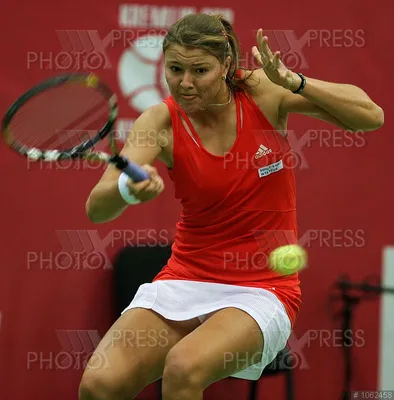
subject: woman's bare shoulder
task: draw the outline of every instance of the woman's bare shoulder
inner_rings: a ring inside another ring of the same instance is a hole
[[[272,95],[278,94],[278,95],[282,93],[283,89],[270,81],[266,75],[263,69],[256,69],[254,70],[246,70],[242,71],[242,77],[244,78],[247,85],[247,89],[248,93],[254,97],[258,97],[268,92]]]
[[[168,106],[163,102],[152,106],[145,110],[138,118],[139,121],[150,127],[158,129],[167,129],[171,127],[171,115]]]
[[[283,95],[283,89],[270,81],[263,70],[259,69],[260,70],[248,71],[245,72],[246,80],[246,90],[253,99],[261,111],[269,121],[274,128],[278,128],[281,124],[280,119],[280,106]]]

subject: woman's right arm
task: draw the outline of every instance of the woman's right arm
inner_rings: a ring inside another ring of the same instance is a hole
[[[120,153],[130,160],[141,166],[145,166],[151,176],[151,180],[133,184],[145,189],[147,186],[152,187],[153,183],[152,179],[155,174],[155,169],[151,166],[159,156],[163,150],[164,142],[163,138],[167,137],[165,131],[171,127],[171,121],[169,112],[167,107],[163,102],[148,109],[135,121],[122,150]],[[94,223],[104,223],[115,219],[122,214],[129,204],[125,202],[119,192],[118,185],[118,179],[121,173],[114,165],[109,165],[100,180],[93,189],[90,194],[86,203],[86,213],[89,219]]]

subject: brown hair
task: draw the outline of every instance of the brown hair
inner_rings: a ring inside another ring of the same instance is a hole
[[[245,69],[239,65],[240,61],[240,48],[238,39],[230,22],[221,15],[215,14],[211,15],[207,14],[198,13],[196,14],[189,14],[179,20],[171,26],[166,35],[163,42],[163,53],[167,50],[170,45],[179,45],[190,48],[196,48],[204,50],[217,58],[222,64],[229,55],[231,58],[231,64],[226,78],[226,82],[232,91],[243,91],[247,85],[246,81],[249,76],[239,75],[237,72]]]

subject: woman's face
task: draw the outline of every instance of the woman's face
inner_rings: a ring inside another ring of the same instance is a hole
[[[203,50],[187,48],[179,45],[171,45],[165,52],[164,59],[166,80],[171,94],[186,113],[192,113],[198,111],[212,103],[220,103],[226,101],[228,97],[228,93],[225,81],[221,78],[228,73],[229,60],[226,60],[225,65],[221,64],[217,58]]]

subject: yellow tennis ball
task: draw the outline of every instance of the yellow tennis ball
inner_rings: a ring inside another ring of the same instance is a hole
[[[304,248],[299,245],[295,244],[291,244],[277,248],[270,253],[269,258],[269,262],[271,269],[278,273],[282,275],[289,275],[295,273],[299,271],[305,267],[307,263],[307,253]]]

